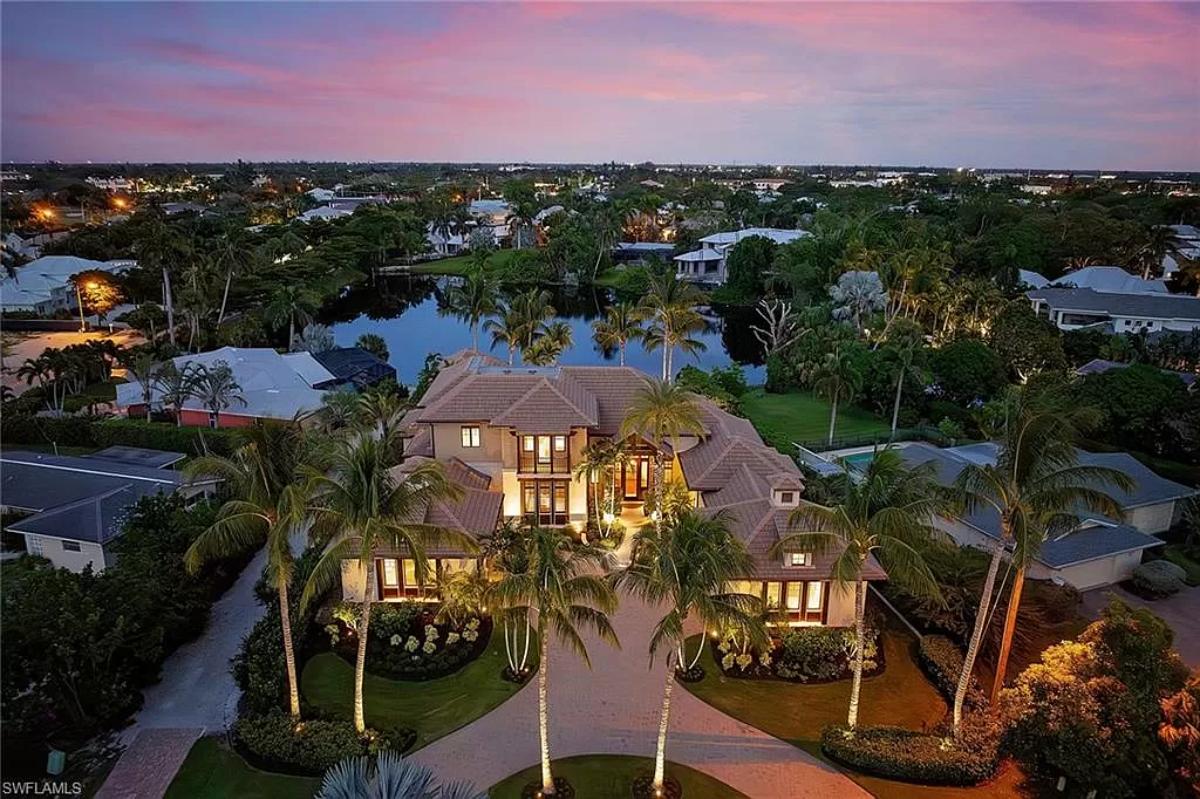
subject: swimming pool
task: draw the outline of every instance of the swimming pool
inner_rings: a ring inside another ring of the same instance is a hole
[[[874,451],[867,451],[846,455],[840,459],[849,467],[859,471],[865,471],[876,455]]]

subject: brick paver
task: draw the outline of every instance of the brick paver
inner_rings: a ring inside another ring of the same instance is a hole
[[[127,748],[104,784],[96,795],[96,799],[161,799],[196,740],[204,733],[201,728],[148,728],[139,732],[131,745]]]

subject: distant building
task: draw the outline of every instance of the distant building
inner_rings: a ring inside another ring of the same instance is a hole
[[[109,546],[123,531],[124,521],[130,507],[145,496],[177,493],[189,497],[211,494],[217,482],[214,478],[186,479],[182,473],[169,468],[184,458],[184,454],[117,446],[81,458],[20,451],[0,452],[0,496],[5,513],[26,514],[6,526],[5,531],[23,536],[28,554],[48,558],[54,566],[79,573],[89,566],[98,573],[114,562]]]
[[[676,274],[677,278],[701,283],[716,284],[724,284],[727,278],[726,258],[729,252],[739,241],[756,236],[767,238],[778,244],[785,244],[808,235],[807,231],[770,228],[748,228],[740,230],[716,233],[699,239],[702,245],[700,249],[675,256]]]
[[[1042,184],[1024,184],[1019,187],[1022,192],[1040,196],[1049,195],[1053,190],[1053,186]]]
[[[333,190],[317,187],[306,192],[306,195],[318,202],[326,202],[333,199],[336,195],[336,194]]]
[[[1110,371],[1127,369],[1134,364],[1101,359],[1094,359],[1075,369],[1075,374],[1079,376],[1086,376],[1096,374],[1102,374]],[[1164,369],[1160,369],[1161,372],[1177,376],[1190,391],[1197,385],[1198,374]]]
[[[132,191],[135,187],[134,181],[123,177],[109,177],[105,178],[95,177],[88,177],[84,180],[89,184],[97,188],[112,192],[121,191]]]
[[[1089,266],[1068,273],[1047,285],[1057,287],[1067,287],[1092,289],[1098,292],[1132,294],[1169,294],[1165,281],[1144,279],[1116,266]]]
[[[305,212],[296,217],[296,221],[308,223],[314,221],[330,221],[336,219],[347,217],[352,215],[352,210],[340,209],[328,205],[315,208]]]
[[[1026,293],[1036,313],[1063,330],[1067,330],[1096,325],[1110,325],[1113,332],[1124,333],[1156,332],[1161,330],[1188,331],[1200,329],[1200,298],[1152,292],[1127,293],[1098,291],[1091,288],[1063,288],[1049,286]]]
[[[351,385],[358,389],[368,388],[389,379],[394,381],[397,376],[396,369],[373,353],[359,347],[335,349],[313,354],[313,358],[333,376],[335,382],[328,384],[316,384],[316,388],[326,388],[338,385]]]
[[[76,310],[78,306],[76,290],[70,282],[71,276],[86,271],[97,270],[115,273],[123,271],[134,263],[130,261],[102,262],[70,256],[42,256],[15,270],[15,276],[0,278],[0,306],[5,312],[28,311],[50,315],[62,310]]]

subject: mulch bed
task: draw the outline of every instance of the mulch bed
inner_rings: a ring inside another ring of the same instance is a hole
[[[576,795],[574,787],[563,777],[554,777],[555,792],[553,795],[554,799],[573,799]],[[546,799],[542,791],[542,784],[540,779],[525,785],[521,794],[522,799]]]
[[[680,799],[683,795],[682,787],[678,781],[669,776],[664,776],[664,784],[661,791],[656,791],[653,786],[653,776],[651,772],[643,772],[636,777],[633,783],[631,793],[632,799]]]

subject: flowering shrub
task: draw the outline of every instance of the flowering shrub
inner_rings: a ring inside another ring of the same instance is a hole
[[[737,676],[767,677],[772,676],[793,681],[831,681],[850,676],[855,642],[853,630],[840,628],[811,627],[788,630],[781,638],[774,640],[770,649],[761,652],[745,647],[731,635],[721,636],[715,644],[723,672]],[[877,630],[869,627],[865,632],[863,674],[871,674],[879,669],[879,635]]]
[[[372,609],[371,624],[367,644],[367,671],[396,679],[426,680],[440,677],[455,671],[480,654],[491,630],[491,621],[474,617],[467,619],[460,627],[437,623],[431,607],[415,603],[378,603]],[[345,658],[352,660],[356,653],[357,637],[347,632],[347,627],[336,623],[327,626],[332,646]],[[345,604],[345,609],[335,609],[334,618],[343,623],[344,618],[355,619],[359,607]]]
[[[409,636],[405,644],[406,651],[411,652],[415,652],[419,644],[418,640],[413,636]]]

